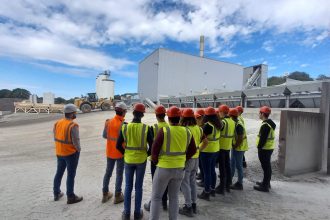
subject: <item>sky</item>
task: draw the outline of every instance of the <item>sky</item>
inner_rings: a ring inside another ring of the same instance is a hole
[[[167,1],[153,0],[71,0],[3,0],[0,6],[0,89],[24,88],[40,96],[45,92],[53,92],[58,97],[70,98],[95,91],[95,77],[105,70],[111,70],[111,77],[115,82],[115,94],[122,94],[128,92],[137,92],[138,68],[139,62],[157,48],[165,48],[199,56],[199,35],[205,35],[205,57],[247,66],[257,65],[263,63],[268,65],[268,76],[280,76],[295,71],[303,71],[309,73],[314,78],[321,74],[330,76],[330,0],[211,0],[206,1],[194,0]]]

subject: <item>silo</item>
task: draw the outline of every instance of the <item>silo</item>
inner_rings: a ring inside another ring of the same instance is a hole
[[[47,92],[43,94],[43,104],[54,104],[55,94],[50,92]]]
[[[114,80],[111,80],[110,77],[110,71],[104,71],[103,73],[99,74],[96,78],[96,92],[97,96],[99,99],[102,98],[113,99],[114,97]]]

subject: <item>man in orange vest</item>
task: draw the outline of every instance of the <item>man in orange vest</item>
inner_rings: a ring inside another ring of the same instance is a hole
[[[114,204],[120,203],[124,201],[124,197],[122,191],[122,186],[124,166],[123,154],[116,149],[116,144],[120,131],[121,127],[124,122],[124,118],[127,111],[127,107],[125,103],[121,102],[116,104],[115,109],[116,115],[111,119],[106,119],[105,126],[103,132],[103,138],[107,139],[106,151],[107,163],[106,171],[103,180],[103,187],[102,191],[103,191],[102,203],[104,203],[111,199],[114,193],[109,192],[109,185],[110,179],[112,175],[115,164],[116,164],[116,176],[115,191],[115,195]]]
[[[64,110],[65,118],[61,119],[55,123],[53,130],[56,150],[57,162],[57,169],[56,174],[54,178],[54,186],[53,190],[54,194],[54,201],[58,201],[64,194],[63,194],[60,189],[61,181],[66,168],[67,170],[67,180],[66,184],[67,192],[67,204],[77,203],[83,200],[83,197],[80,197],[74,194],[74,182],[80,154],[81,146],[80,148],[79,129],[78,124],[72,121],[76,118],[77,109],[75,105],[71,104],[64,105]]]

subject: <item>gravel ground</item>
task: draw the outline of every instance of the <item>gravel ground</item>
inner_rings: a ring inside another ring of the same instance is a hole
[[[113,116],[113,112],[95,112],[88,114],[79,114],[77,120],[80,126],[80,130],[82,150],[76,177],[75,193],[84,196],[84,200],[80,203],[67,206],[65,197],[58,202],[53,202],[52,191],[52,183],[56,166],[56,158],[54,154],[54,145],[52,139],[52,128],[55,121],[61,115],[29,115],[21,114],[11,115],[0,119],[0,219],[120,219],[124,204],[114,205],[111,200],[105,204],[101,203],[102,181],[106,165],[105,152],[105,140],[101,138],[102,131],[105,119]],[[198,201],[199,213],[194,219],[326,219],[330,219],[330,177],[317,173],[289,178],[280,175],[276,164],[277,156],[277,149],[273,156],[273,174],[272,189],[270,193],[257,192],[252,189],[254,182],[262,178],[261,169],[257,156],[257,151],[255,147],[255,139],[261,122],[253,119],[246,119],[248,138],[250,149],[246,154],[249,168],[245,169],[244,191],[233,192],[224,196],[217,196],[210,202]],[[143,203],[149,200],[151,192],[151,178],[149,164],[145,176],[144,186]],[[153,114],[147,113],[142,120],[150,125],[156,122]],[[161,219],[168,219],[167,212],[162,212]],[[62,181],[62,191],[65,191],[65,176]],[[114,191],[114,179],[110,183],[110,189]],[[129,122],[133,118],[129,112],[126,118]],[[278,138],[279,121],[275,121],[278,126],[276,133]],[[145,220],[150,215],[145,211]],[[180,215],[178,219],[189,219]],[[184,199],[180,194],[180,204]]]

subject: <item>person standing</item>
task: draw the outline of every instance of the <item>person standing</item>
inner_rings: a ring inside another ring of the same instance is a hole
[[[197,151],[192,157],[192,158],[186,161],[185,166],[184,173],[184,178],[181,184],[181,190],[184,196],[185,202],[184,206],[178,210],[180,214],[185,215],[189,217],[193,217],[193,214],[197,214],[197,203],[196,205],[197,196],[196,174],[198,170],[199,151],[199,147],[197,147]],[[188,128],[192,135],[195,141],[195,146],[199,146],[202,141],[203,137],[203,132],[202,128],[197,125],[193,110],[189,108],[183,110],[180,125]]]
[[[131,198],[133,187],[133,183],[134,175],[135,173],[135,204],[134,219],[138,220],[143,218],[143,212],[141,209],[141,204],[143,192],[143,183],[145,172],[147,158],[147,154],[148,150],[147,145],[151,146],[153,140],[151,130],[147,125],[141,122],[142,117],[144,116],[145,111],[145,107],[143,103],[138,103],[134,105],[133,118],[132,122],[123,125],[121,129],[119,137],[117,141],[116,148],[124,155],[125,169],[125,177],[124,210],[122,214],[122,219],[126,220],[130,219],[131,207]],[[126,143],[124,148],[123,145],[124,141]]]
[[[114,193],[109,192],[109,183],[116,163],[116,176],[115,191],[115,195],[114,204],[120,203],[124,201],[124,197],[122,191],[122,186],[124,167],[124,163],[123,154],[117,150],[116,145],[117,140],[119,135],[122,124],[124,124],[124,119],[126,114],[127,108],[126,104],[122,102],[118,102],[115,106],[115,110],[116,114],[112,119],[106,119],[105,126],[103,132],[103,138],[107,139],[106,151],[107,165],[105,174],[103,180],[103,187],[102,191],[103,191],[102,203],[104,203],[111,199]]]
[[[244,127],[245,132],[246,132],[245,125],[245,121],[242,115],[244,111],[244,108],[241,106],[237,106],[236,109],[237,109],[239,114],[238,119]],[[247,166],[245,155],[243,157],[243,168],[246,168]],[[248,143],[246,138],[246,144],[248,147]]]
[[[216,189],[216,193],[224,195],[225,194],[225,190],[226,188],[226,192],[230,192],[231,180],[230,154],[230,150],[232,149],[232,143],[234,135],[235,129],[235,123],[228,115],[229,111],[229,107],[226,105],[220,105],[219,108],[219,114],[223,124],[224,125],[221,130],[220,143],[220,149],[218,161],[219,161],[220,183],[217,187]]]
[[[166,111],[165,107],[161,105],[160,105],[155,108],[155,112],[156,118],[158,123],[153,125],[152,129],[153,133],[153,140],[155,140],[158,132],[160,130],[164,127],[168,127],[169,126],[167,122],[165,121]],[[167,198],[168,190],[167,187],[163,195],[162,200],[163,209],[166,210],[167,210]],[[150,164],[152,179],[153,180],[154,175],[156,168],[156,166],[151,159],[151,155],[150,158],[151,161]],[[144,208],[146,211],[150,211],[151,201],[151,199],[149,202],[144,204]],[[149,156],[151,153],[151,148],[149,148]]]
[[[194,114],[196,121],[196,122],[199,127],[203,127],[204,123],[203,125],[203,118],[205,114],[204,109],[200,108],[202,109],[197,109],[197,110]],[[202,168],[202,164],[199,156],[199,171],[201,171],[197,174],[196,179],[201,181],[196,183],[198,184],[197,185],[201,187],[204,187],[204,174]]]
[[[264,106],[260,108],[259,114],[259,118],[263,121],[259,131],[256,142],[258,150],[258,154],[259,160],[263,169],[264,177],[262,182],[257,182],[253,189],[264,192],[269,192],[270,187],[270,182],[272,173],[271,164],[271,156],[275,147],[275,131],[276,125],[269,117],[271,110],[268,106]]]
[[[215,196],[216,174],[215,167],[219,152],[220,147],[219,142],[220,135],[220,131],[222,127],[222,124],[218,117],[214,108],[213,107],[209,107],[205,109],[204,121],[203,132],[207,137],[208,143],[200,148],[200,158],[202,163],[202,167],[204,174],[204,189],[202,193],[198,195],[198,198],[209,201],[211,196]]]
[[[235,123],[235,135],[233,139],[233,143],[232,144],[233,148],[231,151],[231,180],[233,179],[235,172],[236,168],[238,175],[238,179],[236,183],[230,187],[231,189],[236,190],[243,190],[243,160],[244,154],[248,149],[246,138],[246,134],[244,126],[240,120],[238,119],[239,113],[237,109],[232,107],[229,111],[229,115]]]
[[[189,160],[196,152],[195,142],[188,128],[183,127],[179,125],[181,113],[180,108],[173,106],[168,109],[167,114],[170,125],[169,127],[165,127],[159,131],[152,147],[152,160],[157,166],[152,185],[152,197],[150,213],[150,220],[158,220],[160,217],[160,210],[162,197],[167,187],[168,187],[169,203],[169,219],[176,220],[179,211],[178,196],[181,184],[184,174],[184,169],[186,160]]]
[[[53,189],[54,197],[54,201],[58,201],[64,194],[60,191],[61,181],[66,168],[67,170],[66,192],[67,198],[67,204],[71,204],[78,203],[84,199],[74,194],[74,182],[79,159],[80,151],[81,151],[79,133],[79,125],[72,120],[76,119],[77,110],[76,106],[72,104],[68,104],[64,106],[64,111],[65,117],[57,121],[54,125],[53,131],[56,151],[57,161],[57,170],[54,179],[54,185]]]

